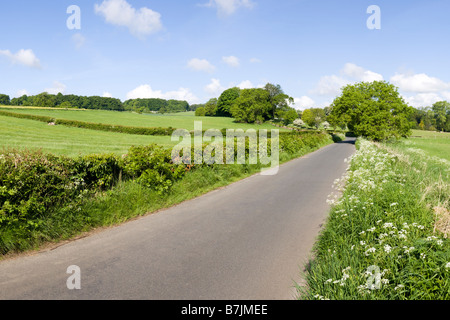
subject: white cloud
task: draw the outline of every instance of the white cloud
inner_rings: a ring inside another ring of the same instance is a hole
[[[255,3],[250,0],[211,0],[207,3],[201,6],[210,7],[218,8],[217,9],[219,17],[220,16],[225,17],[223,16],[228,16],[236,12],[239,8],[243,7],[246,8],[250,8],[250,9],[254,7]]]
[[[450,103],[450,91],[445,91],[441,93],[445,100],[449,101]]]
[[[342,88],[350,83],[351,82],[341,77],[339,77],[335,75],[330,75],[332,76],[323,76],[319,81],[316,87],[311,91],[314,93],[323,96],[335,96],[340,94]]]
[[[60,93],[64,94],[66,89],[66,85],[63,84],[57,81],[55,81],[52,88],[46,88],[44,91],[50,94],[56,94]]]
[[[315,101],[311,98],[307,96],[303,96],[299,98],[294,98],[294,108],[301,110],[303,110],[311,108],[315,106]]]
[[[417,108],[431,106],[436,102],[444,100],[439,94],[435,93],[419,93],[419,94],[412,96],[408,97],[404,97],[405,102],[406,102],[410,105]]]
[[[76,48],[79,49],[84,45],[86,40],[84,36],[79,33],[77,33],[72,36],[72,40],[75,45]]]
[[[135,99],[142,98],[140,99],[151,98],[157,98],[169,100],[173,99],[175,100],[188,101],[189,104],[198,103],[199,99],[187,88],[181,88],[176,91],[171,91],[163,93],[160,89],[156,91],[152,89],[150,85],[146,84],[138,87],[131,91],[127,95],[127,99]]]
[[[242,82],[236,87],[239,87],[241,89],[251,89],[255,88],[253,84],[250,80],[246,80]]]
[[[407,92],[426,93],[430,93],[442,91],[450,89],[450,83],[447,83],[437,78],[428,76],[429,75],[423,74],[404,75],[406,74],[396,74],[391,77],[391,82],[396,86],[402,91]]]
[[[358,82],[364,82],[383,81],[384,79],[382,75],[366,69],[351,63],[346,63],[340,73],[342,74],[339,76],[335,75],[331,75],[323,76],[319,81],[315,88],[310,92],[321,96],[337,96],[341,94],[341,89],[347,85]]]
[[[25,89],[21,89],[17,91],[15,96],[18,97],[23,97],[21,96],[26,95],[28,96],[29,94],[27,90]]]
[[[189,68],[195,71],[201,71],[210,73],[214,72],[215,68],[208,60],[204,59],[193,58],[195,59],[191,59],[188,63],[188,68]]]
[[[141,37],[155,33],[162,29],[161,14],[145,7],[143,7],[138,10],[134,8],[125,0],[105,0],[99,5],[95,3],[95,13],[103,16],[108,23],[119,26],[127,27],[133,36]]]
[[[40,60],[39,60],[31,49],[26,50],[22,49],[17,52],[17,53],[13,54],[8,50],[0,50],[0,55],[2,55],[6,57],[14,64],[20,64],[28,67],[40,69],[41,67]]]
[[[112,98],[113,97],[111,93],[109,92],[104,92],[102,96],[103,97],[108,98]]]
[[[238,67],[240,66],[240,62],[238,58],[234,56],[227,56],[229,57],[224,57],[222,58],[223,62],[224,62],[228,65],[232,67]]]
[[[206,86],[205,87],[205,91],[212,96],[219,96],[226,88],[222,86],[219,79],[211,79],[211,83]]]
[[[262,63],[262,60],[257,58],[251,58],[250,61],[252,63]]]
[[[358,81],[368,82],[379,81],[383,81],[384,79],[382,75],[365,69],[361,67],[351,63],[347,63],[344,67],[342,71],[343,74],[354,79]]]

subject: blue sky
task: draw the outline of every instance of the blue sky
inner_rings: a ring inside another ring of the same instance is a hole
[[[177,0],[62,0],[54,1],[18,0],[0,2],[0,92],[16,97],[25,93],[31,95],[46,91],[53,93],[110,96],[121,99],[154,97],[187,100],[191,103],[202,103],[233,86],[245,88],[262,86],[268,82],[281,85],[285,92],[295,98],[297,109],[328,106],[338,94],[343,85],[362,81],[385,80],[397,86],[407,102],[416,107],[428,106],[437,101],[450,99],[450,40],[450,0],[398,0],[394,1],[374,0]],[[366,12],[370,5],[379,6],[381,14],[381,29],[368,29],[367,22],[372,14]],[[68,29],[67,20],[73,15],[66,13],[70,5],[76,5],[80,10],[81,29]]]

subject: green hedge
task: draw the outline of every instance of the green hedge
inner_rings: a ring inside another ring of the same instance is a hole
[[[136,127],[86,122],[76,120],[58,119],[46,116],[42,116],[27,114],[11,112],[3,110],[0,110],[0,115],[17,118],[33,120],[48,123],[54,123],[58,125],[101,131],[115,132],[119,133],[140,135],[159,136],[171,136],[177,129],[171,127],[167,128],[159,127],[155,128],[147,127]],[[279,133],[280,137],[293,136],[309,135],[313,132],[303,131],[283,131]],[[224,137],[227,133],[227,129],[221,129],[220,131]],[[267,130],[267,137],[271,139],[271,130]],[[203,136],[207,130],[203,130],[202,132]],[[257,135],[259,135],[259,130],[256,130]],[[190,131],[191,135],[195,132],[194,131]]]
[[[26,114],[10,112],[2,110],[0,110],[0,116],[5,116],[23,119],[26,119],[38,121],[48,123],[54,122],[55,120],[56,119],[46,116],[42,116]]]
[[[170,127],[166,128],[135,127],[116,125],[105,124],[99,123],[92,123],[74,120],[58,119],[46,116],[42,116],[18,113],[11,112],[0,110],[0,115],[17,118],[33,120],[48,123],[54,123],[57,125],[62,125],[66,126],[100,131],[104,131],[138,135],[161,136],[171,136],[176,129]]]
[[[22,247],[16,239],[28,239],[41,228],[49,217],[53,217],[58,210],[89,198],[96,193],[108,191],[115,186],[118,181],[125,180],[134,180],[146,187],[160,194],[168,193],[175,182],[185,176],[188,172],[201,167],[210,167],[219,166],[218,164],[208,165],[204,163],[200,165],[181,164],[177,165],[172,162],[172,150],[154,144],[149,146],[132,146],[127,154],[122,157],[111,154],[81,156],[74,158],[44,154],[38,151],[28,151],[0,150],[0,255]],[[316,148],[332,140],[328,133],[315,133],[280,134],[280,152],[294,155],[301,150],[307,150]],[[246,158],[249,153],[249,145],[247,140],[246,147]],[[238,151],[235,147],[235,159]],[[195,152],[193,148],[192,158]]]

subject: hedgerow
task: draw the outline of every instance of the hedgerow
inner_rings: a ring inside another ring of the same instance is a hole
[[[149,146],[132,146],[127,154],[121,157],[111,154],[80,156],[73,158],[43,153],[39,151],[26,151],[6,150],[0,151],[0,254],[28,249],[34,237],[47,237],[55,231],[45,230],[49,218],[69,221],[80,224],[91,223],[80,213],[71,210],[78,204],[113,189],[119,181],[134,180],[139,184],[161,195],[170,193],[173,185],[191,171],[201,168],[214,168],[221,165],[203,163],[199,165],[189,164],[175,164],[172,160],[172,151],[154,144]],[[332,142],[330,135],[317,133],[305,134],[280,134],[280,151],[285,154],[294,154],[303,149],[316,148]],[[250,145],[246,142],[245,154],[248,158]],[[233,158],[237,159],[237,147]],[[207,146],[202,145],[202,154]],[[196,151],[193,147],[192,156],[194,157]],[[50,236],[58,238],[57,234]]]

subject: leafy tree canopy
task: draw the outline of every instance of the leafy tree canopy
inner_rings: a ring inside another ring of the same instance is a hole
[[[9,105],[10,103],[10,98],[9,96],[4,94],[0,94],[0,105]]]
[[[271,114],[272,106],[269,101],[269,92],[264,89],[259,88],[257,89],[246,89],[242,90],[239,98],[235,101],[230,110],[233,117],[237,122],[254,123],[263,123],[271,118]]]
[[[413,108],[406,104],[398,92],[396,87],[384,81],[375,81],[371,83],[367,82],[363,82],[352,85],[348,85],[342,89],[342,95],[336,98],[331,106],[332,108],[328,121],[332,123],[344,122],[348,125],[349,129],[357,135],[366,137],[376,141],[381,141],[391,138],[408,137],[411,133],[411,125],[409,119],[413,112]]]
[[[231,117],[231,113],[230,111],[231,107],[237,98],[239,98],[241,91],[241,89],[237,87],[233,87],[224,91],[219,98],[217,102],[217,111],[216,115],[218,116],[225,117]]]

